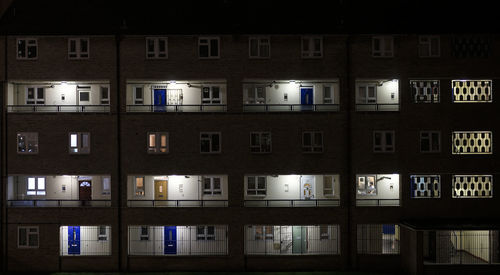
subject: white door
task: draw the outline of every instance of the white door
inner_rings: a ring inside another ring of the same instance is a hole
[[[314,199],[315,197],[315,187],[314,176],[301,176],[301,180],[300,178],[301,184],[301,199],[305,200]]]

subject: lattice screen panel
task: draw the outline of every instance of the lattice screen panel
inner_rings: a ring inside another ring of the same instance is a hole
[[[411,80],[410,83],[412,94],[415,103],[439,103],[440,99],[439,82],[438,80]]]
[[[464,102],[492,102],[492,80],[452,80],[453,101],[457,103]]]
[[[492,131],[469,131],[465,132],[452,132],[452,154],[492,154]]]
[[[486,37],[455,37],[452,42],[452,52],[454,57],[461,58],[486,58],[490,56],[490,40]]]
[[[455,175],[453,178],[453,191],[452,198],[491,198],[493,193],[492,192],[492,175]]]
[[[440,175],[413,175],[410,177],[411,181],[411,198],[439,198],[441,189],[440,182]]]

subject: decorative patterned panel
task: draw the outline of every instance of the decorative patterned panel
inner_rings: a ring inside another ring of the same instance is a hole
[[[439,198],[441,189],[440,182],[440,175],[410,175],[411,185],[411,198]]]
[[[411,80],[410,85],[412,93],[413,98],[415,103],[439,103],[440,99],[439,80]]]
[[[452,42],[452,52],[454,57],[461,58],[486,58],[490,56],[490,40],[486,37],[455,37]]]
[[[492,102],[492,80],[452,80],[453,100],[455,103],[466,102]]]
[[[492,154],[492,131],[468,131],[464,132],[452,132],[452,154]]]
[[[492,192],[492,175],[454,175],[453,180],[453,191],[452,198],[491,198],[493,193]]]

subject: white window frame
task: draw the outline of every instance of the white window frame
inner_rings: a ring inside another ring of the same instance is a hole
[[[150,230],[148,226],[140,226],[140,230],[139,235],[140,241],[149,241]],[[145,229],[145,233],[144,235],[143,229]]]
[[[334,197],[335,195],[335,177],[332,175],[324,175],[323,178],[323,196],[328,197]],[[331,188],[326,188],[326,179],[329,178],[331,179]]]
[[[273,240],[274,238],[274,226],[268,226],[253,226],[254,238],[254,240]],[[260,229],[262,233],[260,234],[257,233],[258,229]],[[267,232],[270,231],[270,233]]]
[[[102,177],[102,195],[110,195],[111,193],[111,179],[108,175],[107,177]]]
[[[441,141],[440,143],[441,137],[441,132],[439,131],[420,131],[420,144],[419,142],[420,152],[423,153],[437,153],[441,152]],[[433,140],[434,142],[433,134],[437,134],[438,144],[438,148],[437,150],[433,150],[432,148]],[[427,140],[429,148],[429,150],[428,151],[422,150],[422,144],[423,140]],[[423,137],[426,133],[427,137]]]
[[[108,86],[100,86],[100,104],[103,105],[110,105],[110,87]],[[104,96],[104,91],[106,91],[106,96]]]
[[[334,90],[334,86],[330,84],[323,84],[323,104],[335,104]],[[326,88],[330,89],[329,90],[330,95],[328,97],[326,94],[327,90]]]
[[[18,226],[17,229],[17,248],[39,248],[40,239],[39,236],[39,227],[37,226]],[[25,230],[24,234],[25,236],[26,244],[21,244],[20,242],[21,230],[23,229]],[[31,236],[36,236],[36,245],[30,245],[30,237],[33,237]]]
[[[216,226],[206,225],[199,226],[201,225],[197,226],[196,227],[196,231],[197,241],[215,241],[216,237]],[[213,229],[213,234],[209,234],[209,227]],[[199,233],[199,230],[202,226],[203,228],[204,233]]]
[[[395,131],[393,130],[377,130],[373,131],[373,152],[376,153],[391,153],[395,152]],[[387,133],[392,135],[392,144],[388,144],[386,138]],[[377,133],[381,135],[381,144],[379,145],[376,144],[376,137]]]
[[[37,60],[38,58],[38,42],[37,38],[17,38],[16,43],[16,56],[18,60]],[[28,50],[30,46],[33,47],[34,45],[35,49],[35,57],[29,57],[28,54]],[[25,45],[24,46],[24,55],[22,56],[20,55],[19,46],[20,41],[24,41]]]
[[[90,147],[91,143],[90,134],[89,132],[70,132],[69,134],[69,138],[68,149],[70,154],[89,154],[90,152]],[[85,137],[85,135],[87,140],[87,144],[84,144]]]
[[[168,37],[146,37],[145,41],[146,45],[146,59],[168,59]],[[153,41],[153,51],[149,51],[148,46],[149,41]],[[160,51],[160,41],[164,42],[165,44],[165,49],[164,51]]]
[[[319,232],[318,232],[320,237],[319,239],[320,241],[327,240],[331,240],[331,234],[332,236],[331,227],[328,225],[319,225],[318,228]],[[326,229],[326,233],[321,233],[322,229]]]
[[[390,58],[394,57],[394,37],[392,36],[373,36],[372,39],[372,57],[379,58]],[[380,46],[379,50],[375,49],[376,42],[374,41],[379,41],[379,46]],[[390,49],[386,49],[387,44],[388,46],[389,44]]]
[[[246,176],[247,180],[246,193],[247,196],[258,197],[265,197],[267,194],[267,176],[262,176],[256,175],[258,176]],[[249,186],[250,178],[252,178],[253,179],[255,184],[255,188],[250,188]],[[259,187],[259,179],[263,179],[262,178],[264,179],[264,187],[262,188]],[[261,193],[264,192],[263,194]]]
[[[18,132],[17,135],[16,141],[17,153],[20,154],[38,154],[39,149],[38,146],[39,142],[38,137],[38,133],[36,132]],[[20,138],[24,136],[25,142],[25,151],[20,151],[19,142],[20,144]],[[31,142],[35,143],[34,148],[36,150],[29,152],[28,150],[28,144]]]
[[[201,91],[201,101],[203,105],[218,104],[222,104],[222,90],[220,86],[202,86]],[[220,97],[214,97],[214,89],[217,89],[218,91],[218,96]],[[209,97],[205,97],[205,93],[204,93],[207,88]]]
[[[250,132],[250,152],[253,153],[262,153],[260,154],[267,153],[271,153],[272,151],[272,139],[271,132]],[[254,144],[252,143],[253,139],[252,136],[257,136],[257,139],[259,144]],[[269,150],[268,151],[266,150],[267,146],[266,146],[268,142],[269,146]]]
[[[259,86],[252,86],[248,87],[247,92],[247,103],[250,104],[266,104],[266,87],[261,85],[257,85]],[[262,93],[262,97],[259,97],[259,91],[263,92]]]
[[[358,85],[356,91],[356,103],[359,104],[377,104],[377,85],[373,83],[365,83]],[[374,90],[374,96],[370,96],[369,93],[369,89],[371,88],[375,89]],[[363,97],[360,96],[360,90],[363,89]]]
[[[422,35],[418,37],[418,54],[420,58],[433,58],[440,57],[440,36],[436,35]],[[432,53],[433,43],[433,41],[437,41],[437,49],[438,53]],[[424,54],[424,51],[428,51],[428,54]]]
[[[97,236],[97,240],[103,242],[108,241],[108,231],[109,231],[107,226],[101,225],[99,226],[97,226],[97,231],[98,235]],[[102,229],[104,229],[104,233],[103,234]]]
[[[249,58],[256,59],[269,59],[271,56],[271,52],[270,37],[268,36],[252,36],[254,37],[249,37]],[[257,46],[257,53],[252,53],[252,42],[256,40]],[[263,52],[261,51],[261,47],[266,47],[267,45],[267,51],[268,55],[267,56],[263,55]]]
[[[200,132],[200,153],[205,154],[217,153],[221,153],[221,132]],[[217,135],[219,136],[218,143],[218,150],[214,150],[214,143],[213,138],[216,134]],[[205,152],[203,151],[203,147],[202,145],[203,141],[208,141],[209,143],[209,151]]]
[[[134,183],[133,181],[134,187],[134,196],[137,197],[145,197],[145,183],[146,185],[144,176],[137,176],[135,177],[134,178]],[[138,179],[142,179],[142,189],[138,188],[137,183],[138,183]]]
[[[147,152],[151,154],[165,154],[169,153],[169,133],[167,132],[148,132],[147,135]],[[165,137],[166,141],[166,142],[165,146],[162,146],[162,138]],[[153,139],[153,145],[152,142],[152,137]]]
[[[199,59],[216,59],[220,58],[220,38],[218,37],[199,37],[198,40],[198,55]],[[211,53],[211,41],[212,41],[215,40],[217,41],[217,54],[216,56],[212,56]],[[208,47],[208,56],[204,57],[201,56],[200,50],[202,46],[204,46]],[[202,42],[202,40],[207,40],[206,42]]]
[[[45,103],[45,96],[46,90],[45,92],[45,87],[41,86],[30,86],[26,87],[25,97],[26,103],[28,105],[44,105]],[[32,89],[33,89],[33,98],[30,98],[29,95],[29,90]],[[39,96],[39,89],[43,90],[42,91],[42,96],[41,98],[37,97]]]
[[[302,151],[305,153],[322,153],[324,149],[323,147],[324,139],[323,132],[321,131],[303,131],[302,134]],[[311,144],[305,144],[306,136],[306,135],[310,135]],[[322,135],[321,136],[321,143],[319,143],[316,139],[316,135],[318,134]]]
[[[77,85],[77,99],[78,105],[90,105],[92,101],[92,89],[90,85]],[[87,93],[88,95],[88,100],[83,100],[81,99],[81,95]]]
[[[69,38],[68,41],[68,59],[72,60],[85,59],[89,59],[90,55],[90,49],[89,38]],[[87,44],[87,51],[83,51],[82,46],[82,41],[85,41]],[[71,43],[74,42],[75,44],[75,52],[71,51]]]
[[[301,37],[301,57],[305,59],[323,58],[323,37],[319,36],[303,36],[305,37]],[[315,44],[315,40],[316,40],[319,39],[320,43],[320,50],[318,51],[314,48]],[[305,49],[303,44],[307,42],[309,49]]]
[[[29,196],[45,196],[46,194],[46,178],[44,177],[39,177],[31,176],[26,178],[26,195]]]
[[[203,176],[202,186],[203,196],[222,196],[223,187],[222,186],[222,177],[216,176]],[[219,188],[215,188],[215,182],[217,178],[219,182]],[[205,187],[205,181],[208,180],[210,184],[210,187],[208,188]]]
[[[133,104],[136,105],[144,105],[144,97],[145,91],[144,86],[134,86],[132,90],[133,94]],[[137,89],[141,89],[142,93],[142,97],[141,98],[137,97]]]

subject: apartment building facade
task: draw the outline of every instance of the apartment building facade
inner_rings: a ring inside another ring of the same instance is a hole
[[[499,39],[493,34],[319,33],[180,33],[128,31],[123,22],[120,29],[103,33],[47,33],[31,31],[7,31],[0,38],[2,90],[2,257],[4,271],[54,271],[267,270],[357,270],[437,274],[443,270],[459,272],[496,272],[500,266],[498,214],[493,210],[500,205],[494,186],[500,170],[495,152],[498,105],[492,98],[497,81]]]

